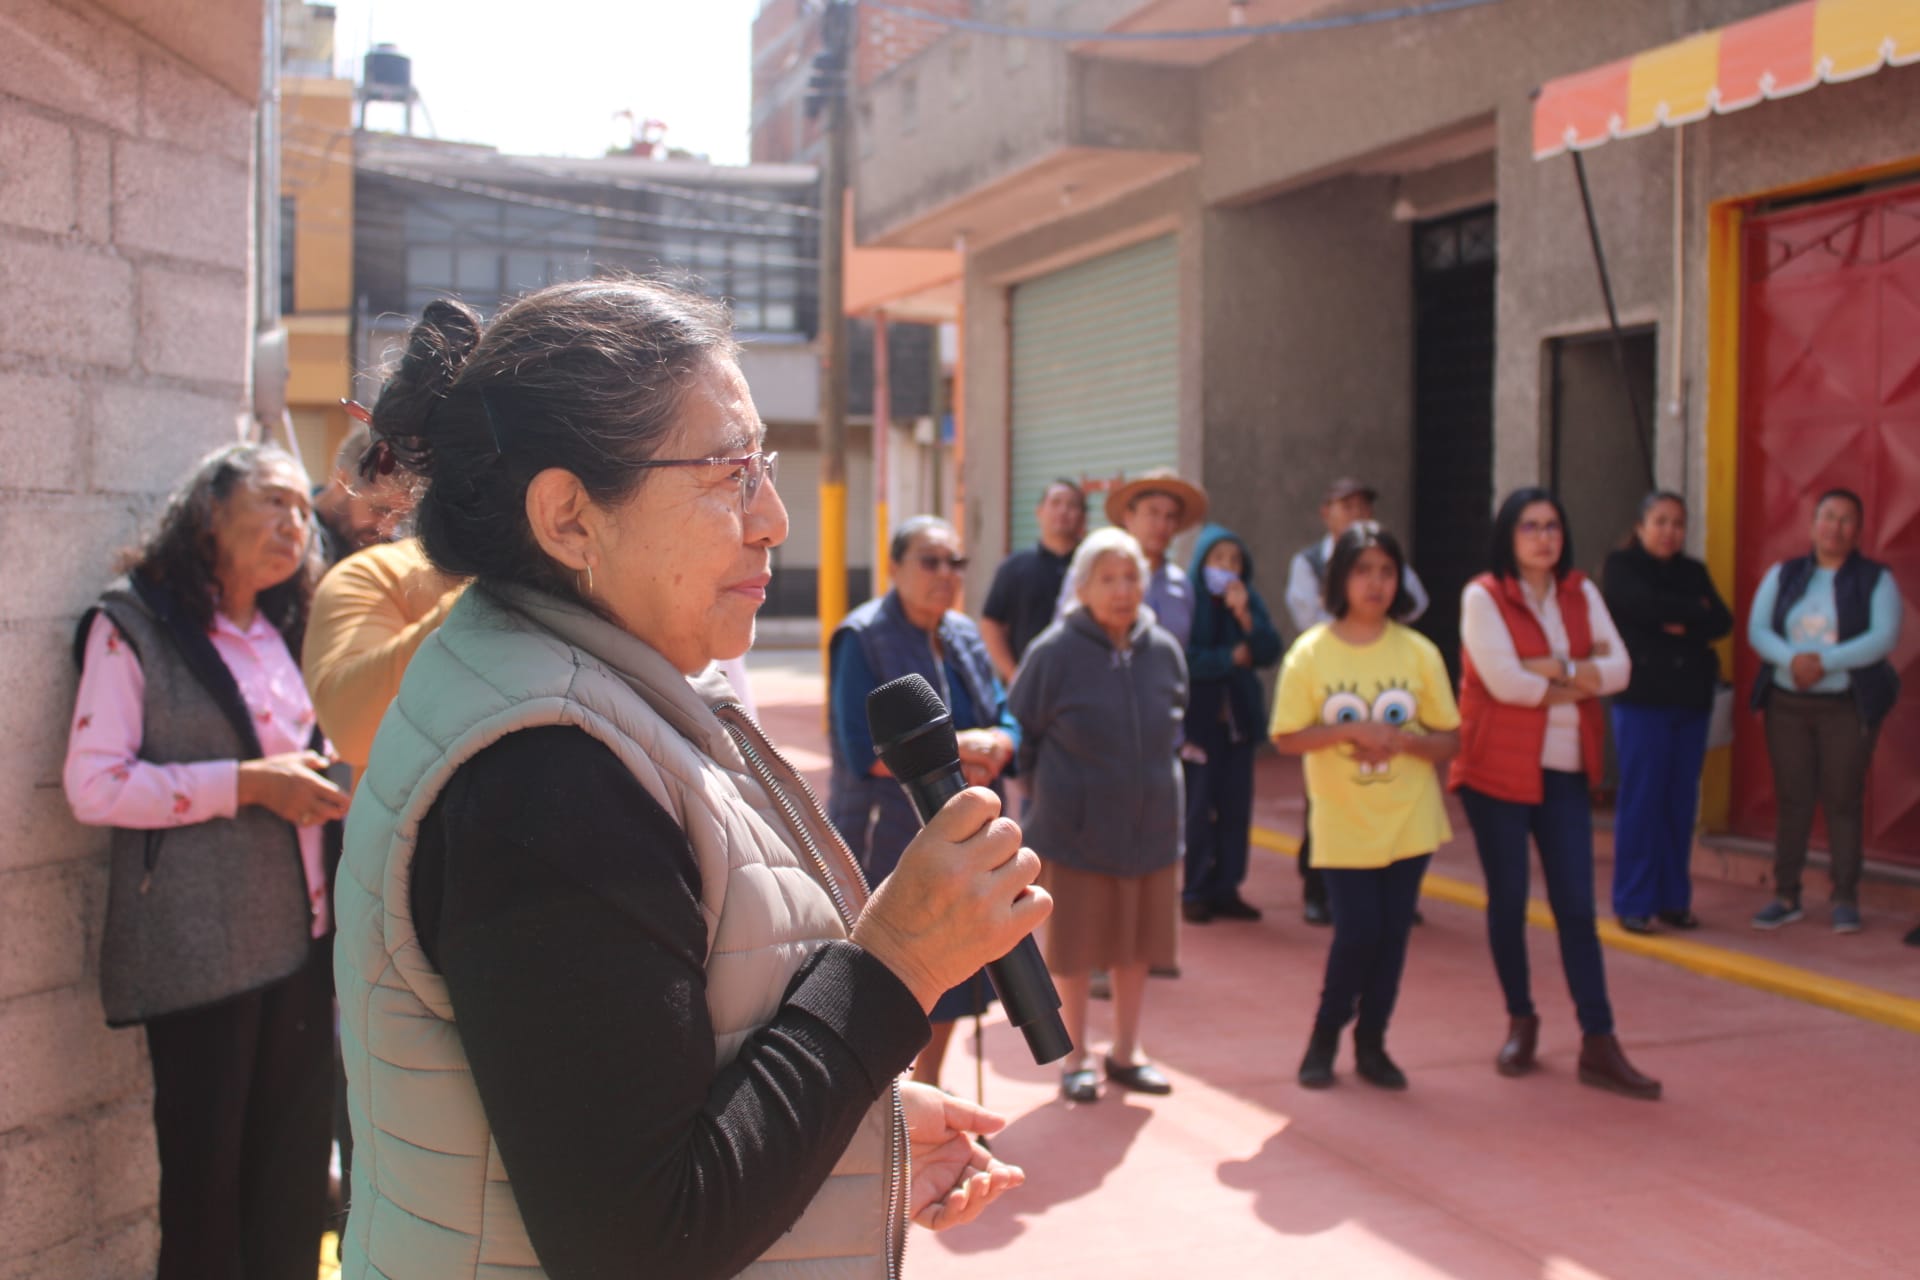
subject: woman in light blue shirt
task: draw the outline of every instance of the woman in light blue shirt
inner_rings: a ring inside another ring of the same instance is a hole
[[[1801,882],[1816,801],[1824,809],[1828,828],[1832,890],[1831,924],[1836,933],[1859,932],[1858,887],[1863,855],[1862,817],[1864,788],[1879,727],[1898,697],[1899,680],[1887,658],[1899,639],[1902,600],[1890,569],[1858,553],[1864,503],[1852,490],[1833,489],[1821,494],[1814,511],[1811,553],[1774,565],[1763,579],[1748,614],[1748,640],[1763,663],[1752,693],[1752,706],[1763,711],[1777,798],[1774,874],[1776,897],[1751,920],[1756,929],[1771,929],[1802,919]]]

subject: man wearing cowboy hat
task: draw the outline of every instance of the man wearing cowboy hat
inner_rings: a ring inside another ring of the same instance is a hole
[[[1172,634],[1184,650],[1190,641],[1195,603],[1192,584],[1183,568],[1168,559],[1167,552],[1174,537],[1204,522],[1210,503],[1204,490],[1178,477],[1170,468],[1154,468],[1110,491],[1104,504],[1108,522],[1130,533],[1140,545],[1152,572],[1144,596],[1160,627]],[[1063,613],[1073,602],[1064,589],[1056,614]]]
[[[1323,601],[1324,572],[1337,538],[1356,522],[1373,518],[1376,490],[1355,477],[1341,476],[1330,484],[1319,510],[1326,532],[1322,538],[1293,555],[1285,599],[1296,628],[1295,639],[1313,626],[1333,620]],[[1304,836],[1297,857],[1303,884],[1303,915],[1308,924],[1323,925],[1332,923],[1322,874],[1310,864],[1311,848]],[[1403,566],[1403,584],[1414,605],[1403,621],[1410,623],[1426,610],[1430,598],[1410,564]]]

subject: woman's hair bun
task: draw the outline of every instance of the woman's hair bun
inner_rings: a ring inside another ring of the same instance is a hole
[[[373,431],[388,438],[423,437],[430,434],[429,420],[435,406],[446,396],[481,337],[483,322],[476,310],[455,300],[437,299],[428,303],[419,320],[410,329],[399,365],[382,390],[371,412]]]

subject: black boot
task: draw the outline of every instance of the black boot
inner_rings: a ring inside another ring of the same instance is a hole
[[[1384,1049],[1384,1030],[1368,1031],[1356,1028],[1353,1038],[1356,1056],[1356,1072],[1364,1079],[1382,1089],[1400,1091],[1408,1088],[1408,1081],[1403,1071],[1393,1062]]]
[[[1339,1041],[1339,1027],[1324,1027],[1316,1022],[1309,1044],[1298,1071],[1297,1079],[1302,1088],[1323,1089],[1331,1086],[1335,1080],[1333,1068]]]

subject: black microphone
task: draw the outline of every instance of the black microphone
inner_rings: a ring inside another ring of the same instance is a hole
[[[967,785],[959,761],[956,735],[949,712],[931,685],[921,675],[911,674],[881,685],[868,694],[866,705],[867,719],[878,757],[904,789],[923,825]],[[1023,1033],[1036,1063],[1045,1064],[1064,1058],[1073,1047],[1059,1012],[1061,1001],[1030,934],[1005,956],[988,964],[986,969],[1012,1023]]]

